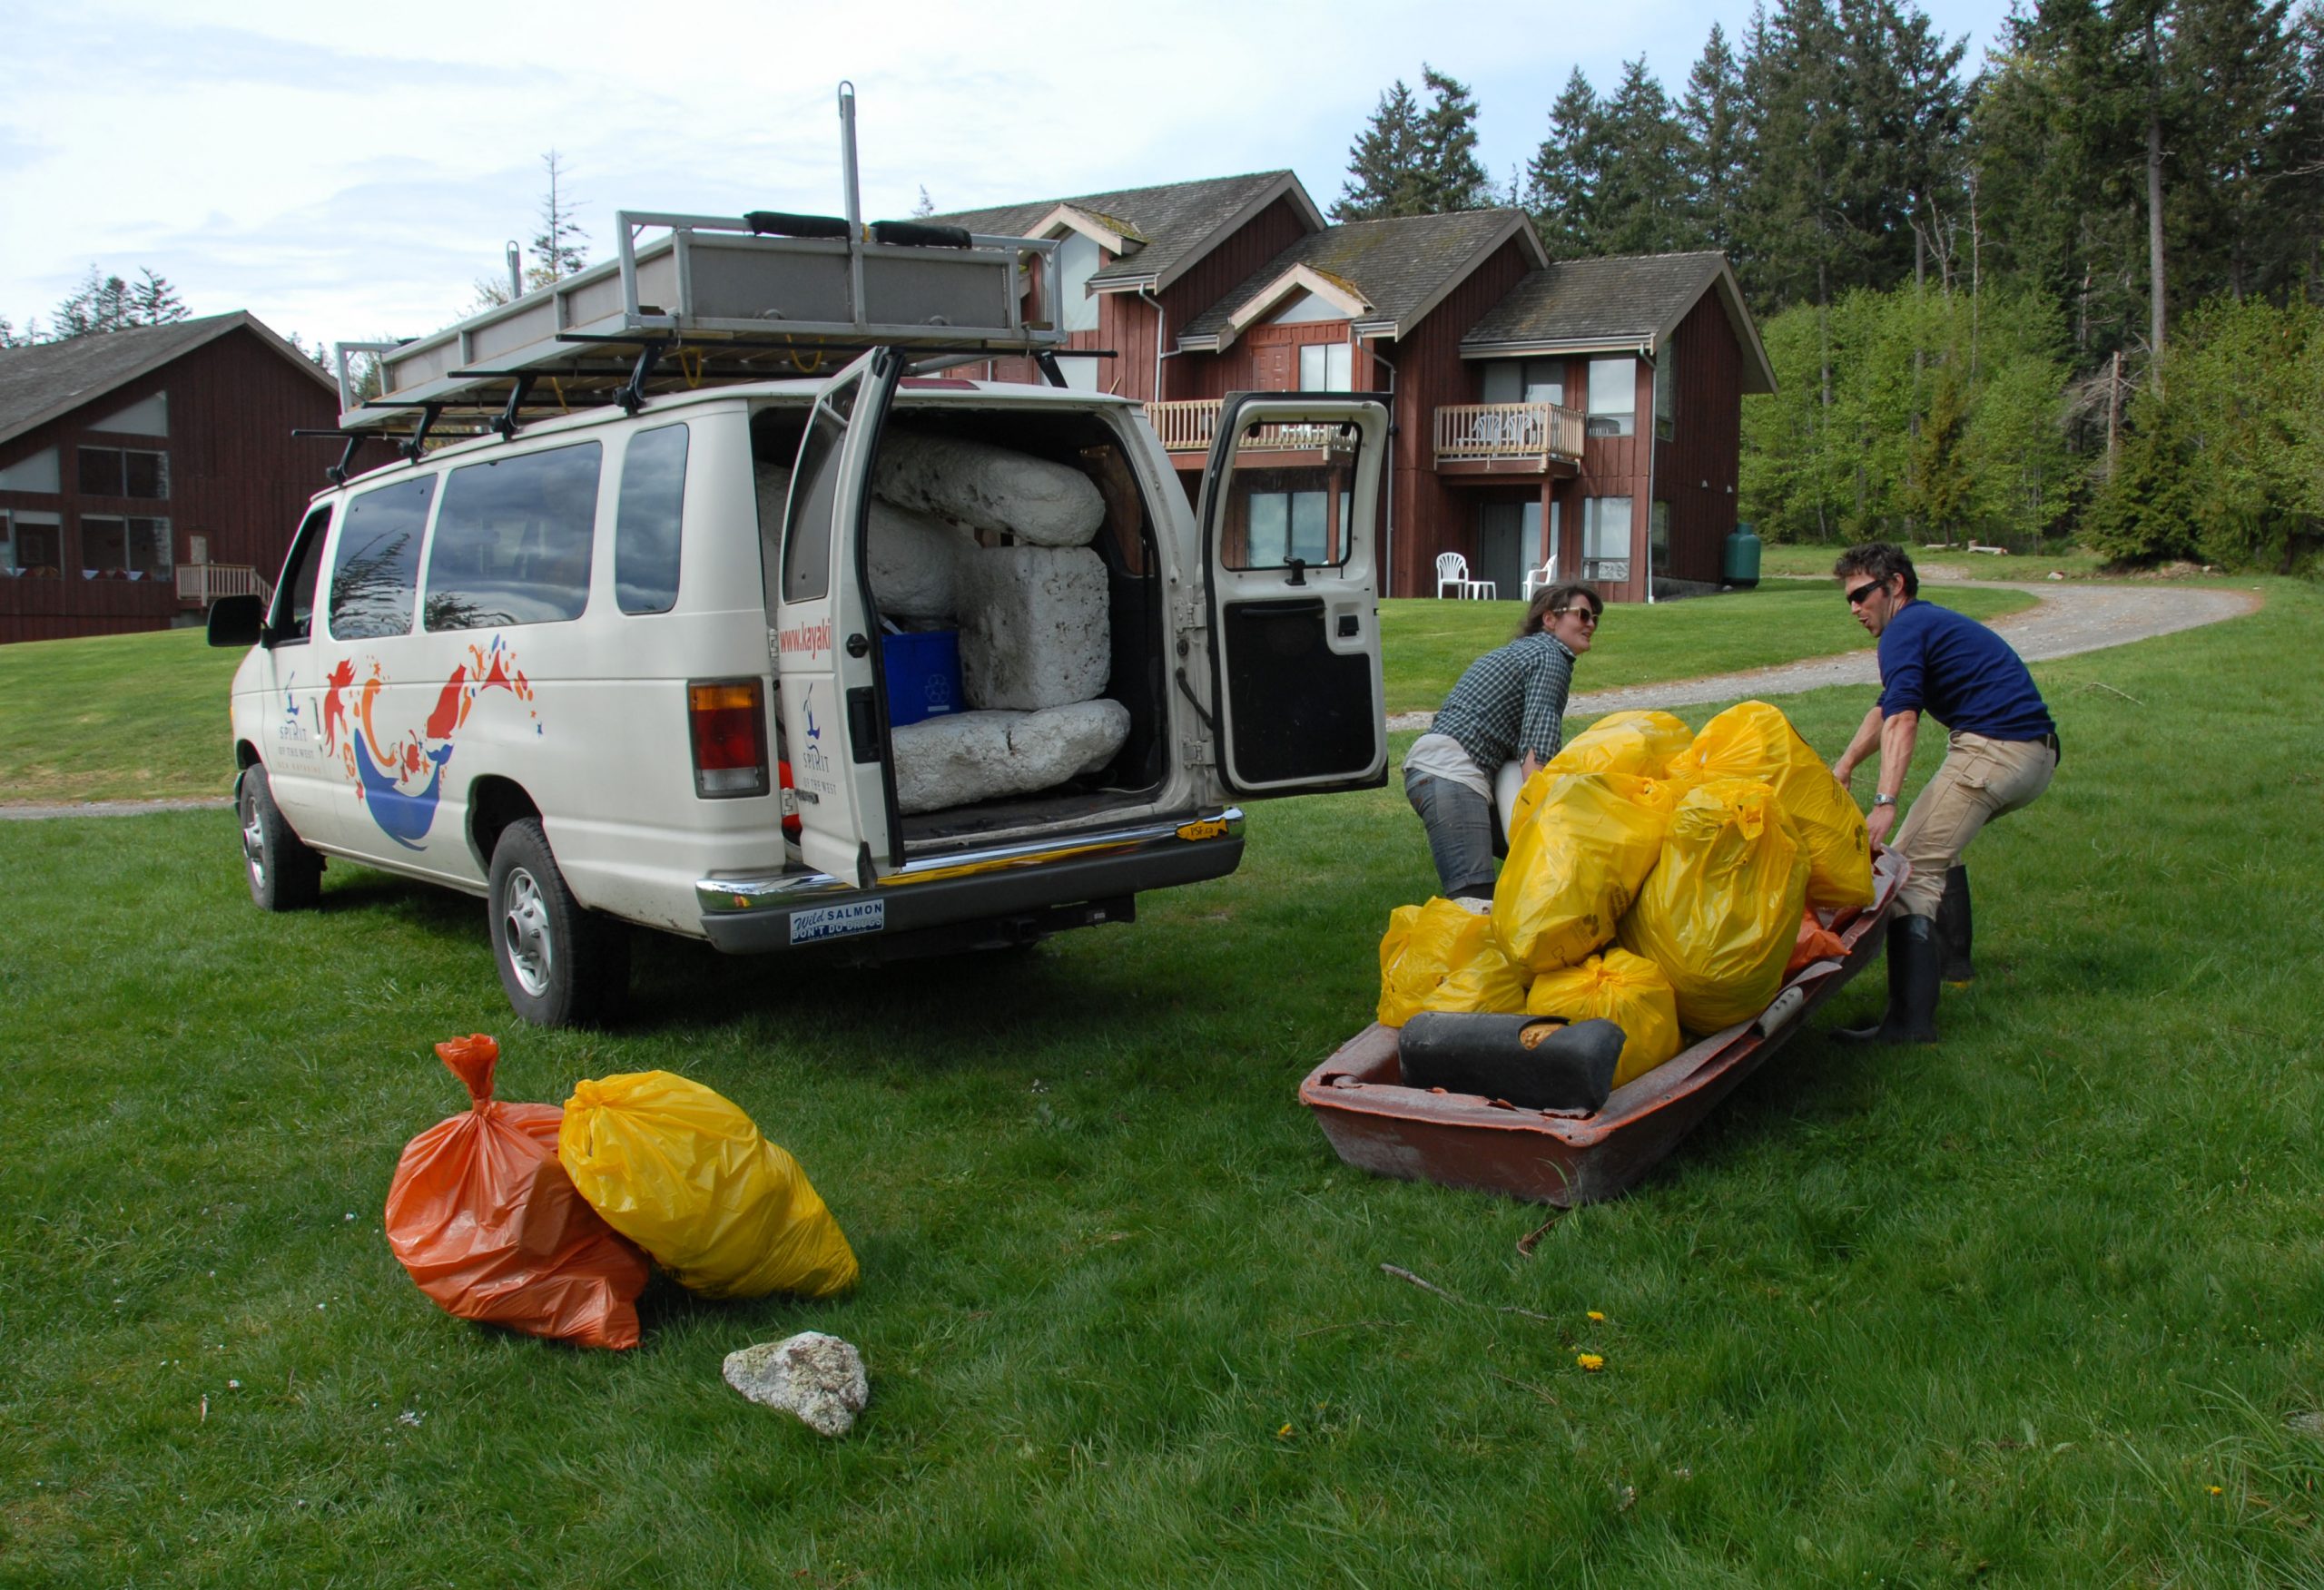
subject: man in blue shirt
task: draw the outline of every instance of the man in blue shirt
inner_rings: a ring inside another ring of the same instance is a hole
[[[1889,1006],[1879,1026],[1837,1033],[1848,1041],[1935,1042],[1934,1014],[1940,980],[1967,981],[1971,930],[1966,870],[1959,858],[1985,823],[2028,805],[2046,790],[2059,762],[2060,745],[2054,723],[2022,659],[1987,627],[1948,609],[1916,601],[1917,577],[1909,556],[1895,544],[1871,543],[1847,549],[1833,570],[1853,613],[1877,643],[1883,692],[1832,770],[1844,785],[1876,748],[1879,753],[1877,784],[1866,826],[1876,843],[1888,837],[1924,712],[1948,731],[1947,756],[1912,806],[1893,844],[1912,864],[1912,875],[1899,896],[1888,929]]]

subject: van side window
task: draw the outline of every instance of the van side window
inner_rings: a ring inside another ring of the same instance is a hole
[[[313,608],[321,564],[320,552],[329,526],[331,510],[327,505],[310,512],[295,535],[279,579],[272,625],[274,644],[305,642],[310,638]]]
[[[679,580],[683,508],[688,447],[687,426],[677,424],[641,432],[631,438],[625,455],[615,536],[615,584],[620,610],[626,614],[667,613],[674,605]]]
[[[437,480],[429,475],[364,493],[350,501],[339,541],[329,593],[329,627],[333,639],[349,640],[406,634],[410,633],[420,545]]]
[[[429,555],[423,623],[431,632],[565,621],[578,617],[587,604],[603,447],[592,442],[468,466],[450,470]]]

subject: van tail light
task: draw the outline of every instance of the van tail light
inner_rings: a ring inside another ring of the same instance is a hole
[[[691,739],[697,797],[711,799],[765,795],[770,790],[770,774],[763,686],[758,679],[732,682],[689,682],[687,689]]]

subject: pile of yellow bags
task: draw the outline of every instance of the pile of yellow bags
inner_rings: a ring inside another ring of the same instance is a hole
[[[1615,1020],[1626,1032],[1616,1086],[1664,1064],[1684,1045],[1683,1030],[1709,1034],[1758,1014],[1780,988],[1806,911],[1869,906],[1874,894],[1867,829],[1853,799],[1774,706],[1753,701],[1718,714],[1698,734],[1667,712],[1626,712],[1605,717],[1571,741],[1520,790],[1510,825],[1509,852],[1486,917],[1443,898],[1397,908],[1381,944],[1380,1021],[1396,1027],[1420,1010],[1481,1011]]]

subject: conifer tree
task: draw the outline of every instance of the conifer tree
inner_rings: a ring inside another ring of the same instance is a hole
[[[1714,21],[1702,54],[1692,70],[1677,113],[1683,137],[1681,158],[1694,246],[1712,248],[1735,256],[1738,244],[1737,214],[1748,177],[1748,113],[1742,99],[1739,66],[1719,25]]]
[[[1483,208],[1491,201],[1490,182],[1477,156],[1479,107],[1465,84],[1423,64],[1423,85],[1433,98],[1419,124],[1417,144],[1421,210],[1403,213],[1442,213]]]
[[[1369,123],[1349,150],[1350,170],[1341,195],[1331,211],[1334,221],[1371,220],[1385,216],[1418,213],[1421,117],[1414,97],[1401,78],[1382,94]]]
[[[1693,231],[1688,211],[1682,136],[1664,91],[1641,57],[1625,64],[1622,82],[1604,110],[1602,152],[1593,204],[1595,242],[1601,252],[1619,255],[1668,252],[1685,247]]]
[[[1552,259],[1581,258],[1599,252],[1595,195],[1604,160],[1604,108],[1583,72],[1576,65],[1551,111],[1549,133],[1528,165],[1525,206],[1531,213],[1545,248]]]

